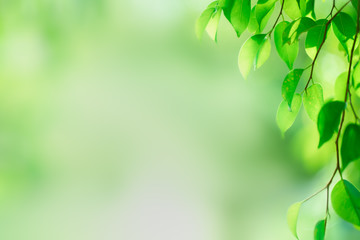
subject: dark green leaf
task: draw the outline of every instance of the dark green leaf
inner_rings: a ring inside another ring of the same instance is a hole
[[[345,36],[336,28],[334,24],[332,24],[332,28],[335,35],[339,41],[341,45],[345,51],[346,55],[349,55],[350,49],[353,41]]]
[[[306,15],[311,14],[311,15],[314,19],[316,18],[315,13],[315,0],[307,0],[306,9]]]
[[[337,131],[340,122],[340,118],[342,113],[345,108],[345,103],[340,101],[332,101],[325,104],[324,104],[319,113],[317,123],[318,130],[320,137],[320,139],[318,148],[319,148],[326,142],[331,139],[331,138],[336,130]]]
[[[304,70],[305,69],[295,69],[291,71],[290,71],[285,78],[282,85],[282,96],[284,100],[288,103],[289,107],[291,106],[293,97],[295,93],[298,83],[301,77]]]
[[[296,40],[294,43],[290,44],[284,44],[282,37],[285,29],[288,25],[289,23],[284,21],[284,22],[279,23],[276,27],[274,31],[274,40],[277,51],[279,55],[282,59],[287,65],[289,69],[293,69],[293,64],[298,54],[299,46],[299,44]]]
[[[279,128],[282,134],[283,135],[293,124],[299,112],[301,105],[301,98],[300,94],[295,94],[292,101],[291,109],[289,108],[288,103],[284,100],[281,102],[278,108],[277,112],[276,121]]]
[[[265,36],[266,38],[266,34],[258,34],[260,35],[255,35],[249,38],[244,44],[241,48],[239,53],[238,62],[239,67],[240,71],[245,79],[246,79],[251,69],[253,68],[255,62],[256,59],[258,59],[256,62],[260,62],[258,64],[262,63],[264,58],[262,57],[264,56],[258,56],[259,52],[262,47],[262,46],[266,41]]]
[[[320,46],[323,41],[325,35],[325,39],[326,39],[327,31],[325,34],[327,20],[323,19],[321,20],[316,21],[316,26],[310,29],[309,30],[306,37],[305,44],[305,48],[307,55],[313,59],[314,59],[315,56]]]
[[[325,220],[320,220],[316,225],[314,231],[314,240],[324,240],[325,236],[325,232],[326,224]]]
[[[300,209],[302,202],[297,202],[290,206],[287,212],[287,218],[288,226],[294,236],[298,239],[297,230],[297,225],[298,217]]]
[[[248,25],[250,19],[251,7],[251,1],[249,0],[232,0],[227,2],[227,5],[223,8],[224,14],[229,21],[232,25],[237,34],[238,38],[244,32]]]
[[[356,124],[349,124],[346,128],[343,137],[341,149],[342,169],[344,170],[348,165],[351,162],[360,158],[360,126]]]
[[[305,92],[303,96],[303,101],[304,107],[307,113],[311,120],[312,120],[317,123],[317,118],[320,110],[324,103],[323,94],[323,90],[320,84],[314,84],[308,88]]]
[[[290,43],[293,42],[298,39],[301,34],[306,32],[310,30],[312,27],[316,26],[316,22],[311,19],[307,17],[303,17],[290,23],[284,31],[283,36],[283,40],[285,43],[290,42]]]
[[[265,28],[267,23],[273,12],[275,3],[278,0],[259,0],[255,8],[255,12],[257,21],[259,26],[259,30],[260,32]]]
[[[196,34],[199,40],[200,38],[201,40],[204,31],[210,20],[212,16],[215,11],[215,8],[207,8],[200,16],[197,21],[196,26]]]
[[[335,211],[340,217],[349,222],[356,225],[360,226],[360,193],[356,187],[346,180],[340,180],[334,187],[331,194],[331,199],[333,207]]]
[[[334,26],[335,29],[336,27],[338,31],[347,38],[353,38],[356,32],[356,26],[352,18],[347,13],[341,12],[333,19],[333,21],[332,22]]]

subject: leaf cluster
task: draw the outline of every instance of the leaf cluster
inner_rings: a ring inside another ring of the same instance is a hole
[[[324,239],[329,215],[329,205],[330,200],[334,210],[344,220],[360,227],[360,192],[350,181],[343,178],[343,173],[352,163],[360,158],[360,127],[358,114],[359,106],[354,105],[354,101],[360,99],[360,79],[359,23],[360,7],[359,0],[350,0],[346,2],[338,0],[333,0],[331,10],[325,18],[317,18],[315,0],[258,0],[256,4],[252,4],[250,0],[218,0],[211,3],[198,18],[196,25],[196,32],[199,40],[205,30],[214,41],[217,41],[217,30],[222,13],[233,28],[238,38],[247,30],[252,34],[244,43],[240,49],[238,57],[238,65],[242,75],[246,80],[252,69],[256,70],[265,64],[269,57],[274,44],[277,54],[284,62],[289,71],[284,78],[281,89],[282,100],[278,108],[276,119],[277,124],[283,136],[295,121],[302,105],[310,119],[316,124],[319,136],[318,148],[331,141],[335,143],[336,157],[336,167],[329,181],[324,188],[305,200],[294,204],[288,209],[288,221],[289,227],[294,236],[298,238],[296,227],[300,209],[303,203],[324,190],[328,193],[325,205],[325,216],[314,227],[314,239]],[[315,66],[318,62],[318,57],[331,31],[337,39],[339,46],[338,50],[344,55],[348,63],[348,70],[339,75],[336,80],[334,98],[324,99],[323,89],[320,81],[313,78]],[[299,52],[300,38],[304,38],[304,49],[311,62],[307,67],[302,63],[298,63],[294,68]],[[332,187],[333,180],[338,173],[341,180]],[[299,89],[299,82],[305,80],[303,89]],[[273,15],[277,8],[277,14]]]

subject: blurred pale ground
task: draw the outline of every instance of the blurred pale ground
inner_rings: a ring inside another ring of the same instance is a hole
[[[0,239],[5,240],[230,240],[271,240],[292,239],[286,225],[286,210],[291,203],[302,200],[321,187],[330,175],[330,167],[317,172],[325,162],[333,160],[331,146],[315,152],[317,139],[315,127],[303,114],[283,140],[275,124],[276,109],[281,99],[280,87],[287,70],[273,49],[270,61],[245,81],[241,78],[236,61],[239,48],[247,36],[242,36],[239,40],[226,22],[222,20],[218,44],[212,43],[206,35],[201,43],[195,39],[194,24],[197,17],[208,3],[208,0],[153,0],[109,1],[82,0],[0,0]],[[304,239],[311,239],[314,223],[324,215],[324,200],[322,195],[313,201],[305,204],[300,215],[299,230]],[[358,239],[358,232],[334,216],[329,227],[329,239]],[[334,55],[335,62],[328,63],[333,71],[328,74],[330,83],[346,66],[342,59]],[[304,122],[308,126],[299,130]]]

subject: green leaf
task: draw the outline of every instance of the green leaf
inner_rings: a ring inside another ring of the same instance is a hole
[[[207,26],[206,25],[206,30],[208,34],[213,41],[217,42],[217,34],[218,26],[220,19],[222,10],[219,7],[214,13],[210,19]]]
[[[286,43],[290,42],[291,43],[299,39],[299,36],[303,33],[307,32],[308,31],[315,26],[316,26],[316,22],[311,19],[307,17],[303,17],[299,19],[292,22],[288,25],[284,31],[283,36],[283,41]]]
[[[326,39],[327,31],[325,34],[327,20],[323,19],[316,21],[316,26],[310,29],[309,30],[306,37],[305,44],[305,48],[306,52],[310,58],[314,59],[315,56],[320,46],[323,41],[325,35],[325,39]]]
[[[319,220],[315,226],[314,233],[314,240],[324,240],[325,238],[326,223],[325,220],[320,220],[320,222]]]
[[[215,8],[207,8],[200,16],[197,21],[196,26],[196,34],[199,40],[201,39],[204,31],[210,20],[212,16],[215,11]]]
[[[346,128],[343,137],[341,149],[342,169],[344,170],[348,165],[351,162],[360,158],[360,126],[356,124],[349,124]]]
[[[293,235],[298,239],[297,230],[297,225],[298,217],[300,209],[302,202],[297,202],[290,206],[287,212],[287,220],[288,226]]]
[[[282,85],[282,96],[284,100],[288,102],[289,107],[291,107],[292,101],[294,95],[299,81],[301,77],[304,70],[305,69],[295,69],[291,71],[290,71],[285,78]]]
[[[271,44],[269,39],[267,38],[265,38],[261,45],[257,55],[256,54],[255,63],[255,69],[257,69],[259,68],[266,62],[270,55],[271,51]]]
[[[334,24],[332,24],[332,28],[335,35],[339,41],[341,45],[345,51],[346,55],[350,56],[349,55],[350,49],[352,45],[353,41],[345,36],[336,28]]]
[[[335,29],[336,27],[338,31],[347,38],[353,38],[356,32],[356,26],[352,18],[347,13],[341,12],[333,19],[332,23],[334,26]]]
[[[229,21],[232,25],[237,34],[238,38],[245,31],[249,23],[251,10],[251,1],[249,0],[232,0],[227,2],[229,3],[223,8],[224,14]]]
[[[277,112],[276,121],[279,128],[282,134],[283,135],[293,124],[299,112],[301,105],[301,98],[300,94],[295,94],[292,101],[291,109],[289,108],[288,103],[284,100],[281,102],[278,108]]]
[[[254,33],[258,31],[259,27],[258,23],[256,19],[256,15],[255,10],[256,6],[255,5],[252,9],[250,14],[250,18],[248,26],[248,31],[252,33]]]
[[[351,0],[352,5],[354,6],[355,10],[357,10],[358,6],[358,0]]]
[[[238,63],[240,71],[244,78],[246,79],[251,69],[254,65],[256,59],[256,66],[260,65],[264,60],[265,55],[268,50],[268,47],[265,47],[265,49],[261,50],[265,40],[266,43],[266,34],[259,34],[251,37],[247,40],[241,48],[239,52]],[[259,52],[264,52],[260,54],[259,53]]]
[[[257,21],[259,26],[259,30],[260,32],[266,27],[267,23],[271,16],[273,12],[274,8],[274,6],[277,0],[259,0],[255,8],[255,13]]]
[[[295,0],[284,0],[284,10],[287,15],[293,20],[300,18],[302,16],[300,8],[298,2]]]
[[[352,75],[353,79],[353,83],[355,90],[357,90],[359,86],[360,82],[360,64],[357,64],[355,67]]]
[[[345,97],[346,87],[347,83],[348,71],[341,73],[337,78],[335,82],[334,91],[335,89],[335,99],[338,100],[343,101]]]
[[[310,119],[314,121],[315,122],[317,122],[318,115],[320,110],[324,103],[323,94],[323,90],[320,84],[314,84],[308,88],[305,92],[303,96],[303,101],[304,107]]]
[[[311,14],[311,15],[314,19],[316,18],[315,13],[315,0],[307,0],[306,7],[306,15]]]
[[[274,40],[277,51],[282,60],[286,63],[289,69],[292,69],[293,67],[294,62],[298,54],[299,46],[299,44],[296,40],[294,43],[290,44],[284,44],[282,37],[285,29],[288,26],[289,22],[283,21],[277,25],[274,31]]]
[[[360,224],[360,193],[356,187],[346,180],[340,180],[334,187],[331,194],[331,200],[333,208],[338,215],[346,221],[359,226]]]
[[[320,137],[320,139],[318,148],[319,148],[326,142],[331,139],[331,138],[336,130],[337,131],[340,122],[340,118],[342,113],[345,108],[345,103],[340,101],[332,101],[325,104],[324,104],[319,113],[317,123],[318,130]]]

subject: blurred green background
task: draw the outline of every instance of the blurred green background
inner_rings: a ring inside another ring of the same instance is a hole
[[[293,239],[286,225],[286,212],[289,205],[310,195],[327,183],[332,167],[322,169],[323,164],[333,160],[331,145],[316,152],[318,138],[315,125],[309,122],[303,111],[293,128],[282,138],[275,122],[276,109],[281,100],[280,88],[287,69],[273,48],[270,61],[244,81],[237,68],[237,53],[248,34],[238,39],[228,23],[221,19],[217,45],[205,35],[201,42],[195,38],[194,27],[196,19],[209,2],[208,0],[134,0],[130,1],[102,0],[0,0],[0,239],[5,240],[146,240],[270,240]],[[314,223],[324,215],[324,194],[304,205],[300,215],[299,232],[306,239],[311,239]],[[328,233],[330,239],[358,239],[359,234],[333,214]],[[326,65],[330,90],[337,73],[343,71],[346,65],[343,59],[334,53],[332,60]],[[307,60],[303,52],[300,58]]]

